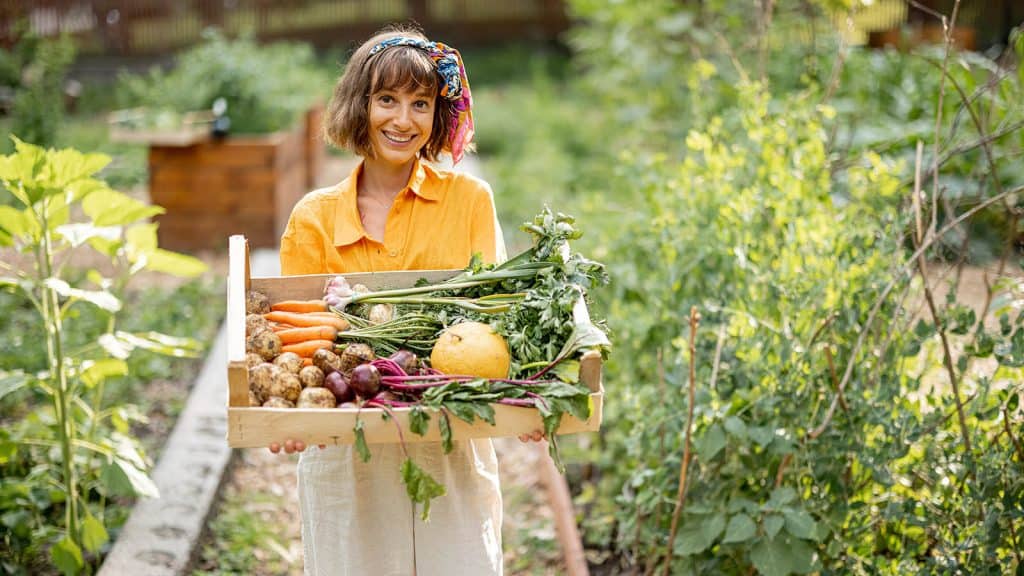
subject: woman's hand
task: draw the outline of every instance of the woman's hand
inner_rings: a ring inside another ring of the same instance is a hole
[[[289,454],[303,452],[306,448],[305,442],[289,439],[283,443],[284,453]],[[269,447],[270,452],[276,454],[281,451],[282,445],[276,442],[270,444]],[[320,449],[324,449],[327,445],[322,444],[318,445]]]
[[[545,438],[543,430],[535,430],[529,434],[522,434],[518,436],[520,441],[526,443],[531,441],[538,442]]]

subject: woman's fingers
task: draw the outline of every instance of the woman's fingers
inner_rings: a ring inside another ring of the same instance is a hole
[[[536,430],[531,433],[527,434],[520,434],[518,437],[520,441],[525,443],[530,441],[537,442],[541,441],[544,437],[544,432],[541,430]]]
[[[270,443],[269,448],[270,452],[275,454],[279,453],[281,448],[280,444],[276,443]]]

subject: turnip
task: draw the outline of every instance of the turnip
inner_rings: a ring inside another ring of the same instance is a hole
[[[346,345],[341,354],[339,371],[347,375],[357,366],[373,361],[376,357],[372,349],[367,344],[361,343],[354,343]]]
[[[337,403],[333,393],[328,389],[321,387],[310,387],[302,390],[297,403],[298,408],[334,408]]]
[[[247,352],[246,357],[246,364],[248,369],[251,369],[265,362],[264,358],[260,355],[254,352]]]
[[[282,352],[283,345],[279,337],[272,330],[263,330],[251,336],[247,341],[247,351],[255,352],[267,361],[271,361]]]
[[[378,392],[380,388],[380,374],[376,367],[371,364],[361,364],[354,367],[349,378],[349,385],[360,398],[367,399],[373,398]]]
[[[355,393],[354,389],[350,387],[347,378],[341,372],[335,371],[325,377],[323,386],[333,393],[338,403],[349,402],[355,400]]]
[[[323,371],[318,367],[310,365],[311,366],[305,366],[300,370],[299,375],[300,382],[303,388],[310,387],[318,387],[323,386],[325,377]]]
[[[275,365],[268,363],[263,363],[249,370],[249,382],[250,390],[255,393],[262,404],[270,395],[270,391],[275,377],[281,370]]]
[[[295,404],[291,401],[285,398],[277,396],[271,396],[263,403],[262,407],[275,408],[294,408]]]
[[[270,388],[268,392],[268,396],[277,396],[293,402],[297,400],[302,390],[301,384],[297,375],[285,370],[280,370],[273,379]]]
[[[297,375],[303,367],[302,357],[293,352],[283,352],[273,360],[273,363],[286,371]]]
[[[246,334],[250,336],[264,329],[270,329],[270,324],[261,314],[251,313],[246,316]]]
[[[271,311],[270,303],[269,299],[266,295],[254,290],[249,290],[246,295],[246,314],[264,314]]]
[[[315,351],[312,357],[312,363],[326,375],[334,371],[339,371],[341,368],[341,360],[337,354],[326,348]]]

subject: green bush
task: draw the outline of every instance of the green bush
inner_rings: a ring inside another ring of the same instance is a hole
[[[614,283],[592,304],[612,327],[616,349],[605,367],[607,398],[602,434],[590,451],[592,471],[574,479],[587,544],[608,572],[695,574],[879,574],[1012,573],[1021,567],[1024,468],[1022,395],[1024,391],[1024,288],[1005,276],[992,290],[988,324],[978,322],[980,303],[957,301],[955,273],[948,286],[920,269],[915,257],[914,148],[924,139],[924,168],[931,162],[943,64],[933,53],[848,52],[837,86],[830,85],[837,52],[819,58],[795,33],[794,15],[817,14],[816,48],[838,47],[825,14],[807,3],[777,2],[776,17],[760,36],[761,13],[731,0],[705,2],[689,11],[674,2],[577,2],[570,3],[578,22],[571,34],[579,76],[547,92],[487,102],[515,119],[498,119],[509,139],[488,145],[497,155],[486,163],[501,209],[546,197],[579,211],[583,250],[606,262]],[[947,224],[986,203],[1000,207],[1006,224],[995,235],[995,255],[1013,262],[1020,253],[1004,249],[1019,215],[1021,131],[1019,126],[1021,73],[990,67],[984,59],[955,53],[948,67],[939,130],[940,190],[972,183],[971,197],[947,196],[933,211],[930,180],[919,212],[924,229],[936,221],[921,266],[942,265],[941,257],[961,256],[964,243]],[[694,411],[686,490],[675,522],[688,412]],[[693,306],[703,315],[694,340],[686,317]],[[687,400],[691,359],[696,373],[694,403]],[[991,165],[980,142],[990,143]]]
[[[227,101],[232,133],[267,133],[292,127],[302,113],[315,101],[325,99],[328,93],[329,80],[318,67],[311,46],[300,43],[279,43],[260,45],[250,38],[228,39],[216,31],[204,34],[204,41],[178,55],[175,67],[169,71],[154,69],[145,75],[123,75],[120,79],[118,101],[130,106],[144,106],[158,113],[181,113],[210,109],[217,98],[223,98]]]
[[[75,58],[74,44],[66,35],[55,39],[45,39],[27,35],[10,51],[3,51],[0,61],[0,83],[14,87],[14,99],[11,113],[13,120],[12,131],[24,140],[44,147],[55,145],[64,117],[64,83],[66,71]]]

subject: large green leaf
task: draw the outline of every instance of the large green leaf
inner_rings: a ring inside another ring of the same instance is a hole
[[[679,531],[674,547],[675,553],[681,556],[688,556],[702,552],[710,548],[725,528],[726,522],[723,514],[715,514],[711,516],[690,516],[685,520],[685,524]]]
[[[812,540],[816,539],[817,531],[817,525],[813,518],[805,510],[785,510],[784,514],[786,531],[793,535],[802,539]]]
[[[109,541],[109,535],[103,523],[87,511],[82,523],[82,543],[84,548],[88,551],[94,553],[98,552],[104,544]]]
[[[741,513],[731,517],[726,528],[725,535],[723,539],[723,543],[732,543],[743,542],[752,539],[756,534],[756,525],[749,515]]]
[[[21,370],[5,371],[0,369],[0,399],[13,392],[25,386],[30,380],[30,376]]]
[[[708,462],[716,456],[726,445],[726,436],[721,426],[717,422],[706,429],[701,437],[697,439],[695,447],[700,460],[704,462]]]
[[[50,150],[46,152],[47,163],[40,176],[46,186],[51,188],[62,189],[79,180],[91,177],[105,167],[111,161],[110,157],[103,154],[93,153],[84,153],[71,148],[56,150]]]
[[[784,537],[770,539],[763,539],[753,546],[750,554],[752,562],[759,572],[766,576],[783,576],[793,573],[803,574],[812,570],[815,564],[813,550],[802,541]]]
[[[82,201],[83,210],[96,226],[124,226],[163,213],[164,209],[158,206],[152,206],[109,188],[102,188],[91,192]]]
[[[115,494],[127,496],[141,496],[155,498],[159,498],[159,490],[147,474],[130,461],[116,456],[112,462],[105,466],[102,477],[107,487]]]
[[[60,226],[56,228],[56,232],[62,236],[72,247],[77,247],[90,240],[96,238],[100,238],[109,242],[116,242],[121,236],[121,227],[113,226],[100,227],[87,223],[74,223]]]
[[[190,278],[198,276],[206,271],[208,267],[203,261],[191,256],[158,248],[145,255],[145,268],[152,271],[165,273],[180,277]]]
[[[12,240],[22,238],[34,238],[38,236],[39,230],[39,225],[32,215],[31,209],[19,209],[12,206],[0,205],[0,245],[5,245],[9,246],[13,244]]]
[[[128,365],[123,359],[108,358],[95,361],[87,361],[83,363],[81,375],[81,379],[87,388],[91,388],[109,377],[116,376],[122,376],[128,374]]]
[[[67,535],[65,537],[53,545],[50,550],[50,554],[54,565],[64,576],[72,576],[78,574],[84,566],[84,563],[81,550]]]
[[[116,331],[113,336],[119,343],[121,348],[129,351],[140,348],[169,356],[194,358],[199,356],[205,348],[203,343],[195,339],[187,337],[175,337],[151,331],[143,333],[131,333],[123,331]]]
[[[429,519],[430,504],[433,499],[445,495],[447,489],[414,463],[411,459],[407,458],[402,464],[401,477],[406,487],[407,493],[414,505],[418,503],[423,505],[421,519],[425,521]]]
[[[72,298],[89,302],[109,312],[113,313],[118,312],[121,308],[121,301],[112,294],[104,290],[90,291],[92,290],[84,290],[71,287],[66,281],[58,278],[49,278],[43,283],[49,288],[65,298]]]
[[[14,136],[15,148],[15,154],[0,157],[0,181],[8,183],[7,188],[14,196],[26,206],[30,206],[40,199],[42,193],[38,188],[37,178],[39,173],[46,161],[44,148],[23,142]]]

